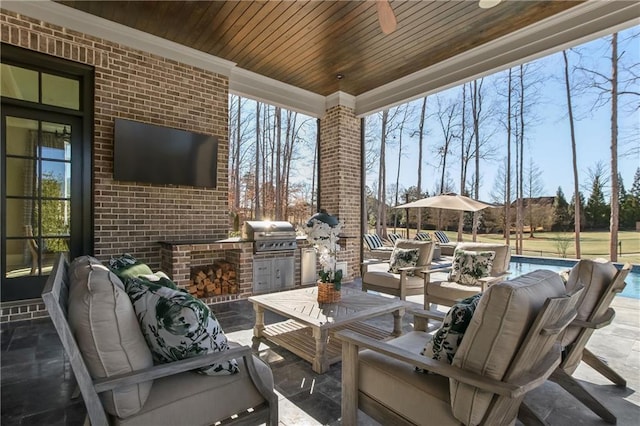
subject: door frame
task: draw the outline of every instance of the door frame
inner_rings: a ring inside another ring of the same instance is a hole
[[[94,67],[1,43],[1,62],[38,71],[75,79],[80,83],[80,108],[75,110],[5,97],[1,97],[2,111],[2,131],[5,136],[6,116],[16,116],[38,120],[72,120],[79,124],[78,132],[73,131],[71,170],[72,180],[78,179],[79,185],[72,185],[72,232],[70,232],[70,259],[86,254],[94,255],[93,190],[94,186],[93,177],[94,93]],[[2,286],[0,293],[2,302],[38,298],[47,276],[29,277],[36,283],[18,282],[23,280],[29,281],[28,277],[5,279],[6,266],[4,256],[6,244],[6,237],[3,233],[0,239],[0,275]],[[3,222],[0,226],[4,230],[6,213],[5,200],[5,185],[1,185],[0,210]],[[3,150],[0,154],[0,174],[5,180],[6,168],[6,158]]]

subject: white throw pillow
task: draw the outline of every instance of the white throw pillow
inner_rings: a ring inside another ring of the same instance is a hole
[[[496,255],[495,251],[469,251],[458,249],[454,250],[454,258],[452,264],[452,268],[447,279],[451,282],[454,282],[465,285],[477,286],[481,284],[479,280],[481,278],[488,277],[491,273],[493,261]]]
[[[161,363],[165,363],[188,358],[214,352],[224,351],[229,349],[228,341],[215,317],[206,304],[182,290],[177,290],[145,280],[137,278],[129,278],[125,284],[127,293],[131,299],[143,333],[155,361]],[[196,370],[207,375],[230,374],[238,372],[237,360],[233,359],[219,364],[213,364]]]

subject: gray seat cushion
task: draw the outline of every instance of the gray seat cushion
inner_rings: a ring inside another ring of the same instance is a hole
[[[208,376],[190,372],[183,373],[155,380],[147,401],[142,410],[135,415],[124,419],[116,419],[114,424],[119,425],[155,426],[196,425],[209,425],[243,411],[250,407],[259,406],[264,400],[253,385],[242,360],[238,360],[240,370],[238,374],[222,376]],[[254,361],[258,374],[262,377],[267,388],[272,389],[274,384],[271,370],[264,362],[254,356]]]
[[[389,267],[389,263],[382,263],[380,264],[375,264],[369,265],[366,273],[364,274],[363,281],[369,284],[391,289],[400,289],[400,274],[395,274],[388,272]],[[419,276],[406,276],[406,288],[411,289],[424,288],[424,279]]]
[[[449,380],[443,376],[432,374],[426,374],[416,371],[414,366],[370,350],[363,350],[359,356],[359,390],[371,398],[415,424],[450,425],[460,425],[458,421],[452,416],[449,399]],[[392,345],[405,349],[413,353],[418,354],[425,344],[425,332],[411,332],[387,342]]]

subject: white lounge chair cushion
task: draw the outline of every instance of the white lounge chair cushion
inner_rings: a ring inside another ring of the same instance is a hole
[[[94,378],[103,378],[151,367],[153,363],[151,354],[142,334],[132,305],[119,278],[97,260],[88,256],[74,259],[69,268],[70,281],[68,315],[68,320],[90,374]],[[118,417],[126,418],[140,411],[148,396],[153,382],[149,381],[136,385],[126,386],[113,391],[106,392],[99,395],[107,412]]]
[[[137,415],[124,419],[116,419],[115,425],[136,426],[211,425],[221,418],[225,418],[243,411],[249,406],[255,407],[265,401],[253,385],[247,373],[243,362],[238,362],[240,370],[238,374],[222,376],[208,376],[190,372],[183,373],[155,380],[145,407]],[[253,358],[258,375],[262,377],[265,384],[269,389],[273,389],[273,377],[270,368],[262,361],[254,356]],[[234,342],[229,342],[230,347],[238,346]]]
[[[546,270],[538,270],[514,279],[493,285],[485,292],[476,309],[475,313],[455,356],[452,365],[499,380],[503,379],[505,373],[536,316],[548,298],[561,296],[565,294],[564,284],[557,273]],[[494,394],[479,390],[475,387],[460,383],[451,378],[451,406],[454,416],[465,424],[479,424],[483,418]]]
[[[455,283],[456,282],[442,281],[436,281],[436,276],[432,274],[433,278],[429,284],[428,291],[430,297],[439,298],[453,301],[468,298],[482,291],[482,286],[473,286]]]
[[[610,285],[618,271],[612,263],[602,259],[590,260],[584,259],[580,260],[571,270],[566,285],[567,292],[570,292],[582,285],[585,287],[577,306],[577,315],[576,319],[583,320],[587,320],[602,297],[608,285]],[[572,343],[580,332],[581,328],[569,325],[564,331],[561,338],[561,343],[564,348]]]
[[[416,371],[414,366],[370,350],[365,350],[359,353],[359,390],[391,410],[396,411],[415,424],[452,425],[459,425],[459,421],[452,417],[449,398],[449,382],[447,378],[434,374],[425,374]],[[424,332],[411,332],[386,342],[392,345],[405,349],[413,353],[418,353],[424,345]]]

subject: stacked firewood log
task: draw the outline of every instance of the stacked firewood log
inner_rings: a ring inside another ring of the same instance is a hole
[[[187,289],[189,293],[200,298],[207,297],[211,297],[229,294],[236,294],[238,291],[236,276],[236,272],[233,264],[225,261],[218,261],[212,265],[194,268]]]

